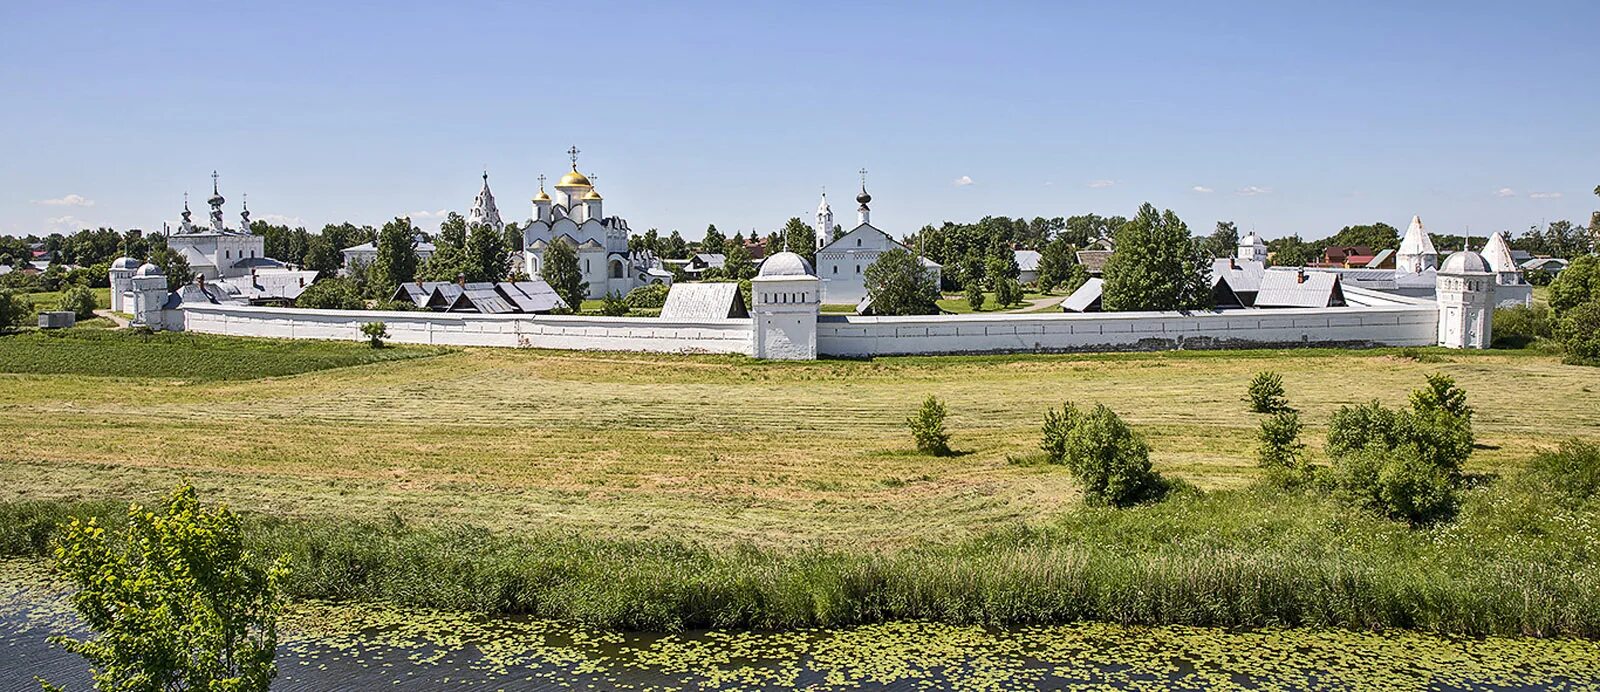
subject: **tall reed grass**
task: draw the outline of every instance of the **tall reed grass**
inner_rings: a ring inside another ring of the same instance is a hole
[[[1008,526],[956,544],[919,546],[892,552],[812,549],[713,549],[667,540],[635,540],[540,532],[494,533],[474,527],[247,517],[247,535],[256,555],[290,554],[294,570],[285,588],[295,598],[365,601],[570,620],[609,628],[667,631],[699,627],[777,629],[851,625],[901,619],[1006,625],[1083,621],[1235,627],[1310,626],[1364,629],[1404,628],[1468,635],[1600,636],[1600,510],[1593,499],[1577,504],[1548,502],[1546,488],[1521,477],[1470,491],[1456,523],[1417,531],[1325,498],[1261,487],[1204,494],[1189,491],[1155,505],[1122,510],[1084,508],[1037,527]],[[46,556],[55,528],[68,515],[92,515],[115,525],[126,510],[122,503],[13,502],[0,504],[0,554]]]

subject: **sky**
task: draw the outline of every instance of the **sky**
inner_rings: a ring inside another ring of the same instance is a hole
[[[1561,218],[1583,223],[1600,201],[1600,76],[1595,73],[1600,2],[1093,2],[515,3],[455,2],[93,3],[0,1],[0,234],[39,234],[99,226],[153,230],[178,220],[186,191],[199,220],[216,169],[231,226],[245,192],[254,218],[312,228],[345,221],[376,225],[401,214],[432,230],[447,209],[466,213],[486,169],[505,219],[527,219],[541,172],[554,180],[568,169],[567,148],[575,145],[610,214],[624,216],[635,231],[774,230],[791,216],[810,221],[825,186],[840,224],[853,225],[858,169],[867,168],[874,225],[900,236],[928,223],[1006,216],[1130,215],[1143,201],[1176,211],[1197,234],[1226,219],[1267,236],[1325,237],[1344,225],[1383,221],[1402,228],[1415,213],[1435,232],[1513,230]]]

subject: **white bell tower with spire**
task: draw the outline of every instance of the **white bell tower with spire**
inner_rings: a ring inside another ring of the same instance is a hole
[[[861,178],[861,190],[856,199],[859,205],[858,210],[858,226],[863,225],[870,225],[870,211],[869,204],[872,199],[871,195],[867,192],[865,185],[867,170],[863,168],[859,171]]]
[[[819,249],[830,242],[834,225],[834,217],[826,196],[825,187],[822,193],[821,200],[817,209],[815,225],[816,229],[817,245]]]

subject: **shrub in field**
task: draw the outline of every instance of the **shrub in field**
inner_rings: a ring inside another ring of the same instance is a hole
[[[1520,349],[1554,336],[1555,323],[1547,306],[1541,305],[1532,307],[1519,305],[1514,307],[1495,309],[1492,316],[1492,348]]]
[[[1534,457],[1527,472],[1529,476],[1543,487],[1572,504],[1584,503],[1600,494],[1600,445],[1575,439],[1562,443],[1558,450],[1541,452]]]
[[[1043,447],[1055,463],[1065,464],[1083,488],[1087,503],[1122,507],[1157,498],[1166,491],[1167,483],[1151,468],[1147,444],[1112,411],[1102,404],[1087,412],[1080,411],[1069,403],[1059,412],[1047,412]]]
[[[70,311],[79,319],[86,319],[92,317],[97,305],[93,291],[87,286],[75,284],[63,290],[59,299],[57,310]]]
[[[604,315],[609,316],[623,316],[628,313],[629,308],[622,294],[618,291],[613,290],[607,292],[603,300],[601,313]]]
[[[1251,410],[1256,413],[1273,413],[1289,410],[1288,401],[1286,397],[1281,375],[1271,371],[1262,371],[1255,374],[1248,387],[1247,398],[1251,405]]]
[[[906,420],[919,451],[938,456],[949,455],[951,450],[948,445],[949,436],[944,427],[944,423],[947,413],[945,406],[937,397],[930,394],[915,414]]]
[[[968,306],[973,311],[978,311],[982,309],[986,301],[986,297],[982,290],[981,286],[975,282],[969,282],[964,291],[964,296]]]
[[[361,327],[361,333],[368,338],[368,342],[371,347],[375,349],[384,347],[383,339],[391,337],[386,330],[386,324],[382,322],[370,322],[364,323]]]
[[[1426,376],[1426,386],[1414,391],[1410,397],[1410,402],[1414,412],[1441,411],[1470,418],[1473,414],[1473,410],[1466,402],[1467,396],[1464,390],[1456,386],[1454,378],[1438,373]]]
[[[26,326],[33,316],[33,308],[30,300],[27,295],[19,291],[0,290],[0,331],[15,329]],[[11,274],[19,274],[22,272],[14,272]]]
[[[632,289],[626,296],[625,300],[628,307],[635,309],[663,308],[669,289],[666,285],[658,284],[651,284]]]
[[[1600,365],[1600,299],[1596,299],[1570,309],[1560,322],[1557,333],[1566,355],[1564,363],[1580,365]]]
[[[1450,471],[1424,458],[1414,447],[1404,446],[1388,453],[1388,457],[1378,470],[1377,487],[1381,508],[1394,518],[1408,521],[1413,524],[1425,524],[1450,518],[1455,512],[1457,505],[1456,480]]]
[[[1330,421],[1325,448],[1330,456],[1337,457],[1356,452],[1370,446],[1376,445],[1387,449],[1395,446],[1405,439],[1400,413],[1386,408],[1377,399],[1366,403],[1353,406],[1345,406],[1336,411]]]
[[[1297,487],[1310,480],[1311,472],[1304,455],[1304,445],[1298,440],[1302,427],[1298,414],[1292,411],[1279,411],[1272,416],[1262,421],[1258,434],[1258,464],[1266,470],[1269,481],[1281,487]]]
[[[122,534],[114,538],[94,519],[73,519],[64,529],[54,553],[55,568],[78,588],[68,599],[96,638],[52,637],[53,642],[89,661],[95,687],[100,690],[267,690],[275,674],[276,622],[280,607],[279,582],[286,572],[284,561],[265,567],[245,548],[240,522],[225,506],[203,507],[191,486],[181,486],[154,512],[130,505]]]
[[[1455,511],[1461,468],[1473,449],[1474,439],[1470,422],[1474,411],[1467,404],[1466,393],[1445,375],[1430,375],[1426,385],[1411,394],[1411,411],[1391,411],[1375,401],[1359,406],[1341,408],[1331,420],[1326,449],[1335,460],[1334,483],[1343,494],[1392,517],[1422,524],[1449,518]]]

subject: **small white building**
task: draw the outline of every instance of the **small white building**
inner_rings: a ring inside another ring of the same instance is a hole
[[[1495,303],[1495,273],[1487,260],[1476,252],[1464,250],[1450,254],[1438,270],[1437,299],[1440,311],[1438,326],[1438,345],[1450,348],[1488,348],[1491,342],[1492,313]]]
[[[377,247],[374,241],[342,249],[343,267],[347,270],[356,264],[360,264],[370,266],[377,258]],[[436,252],[436,246],[427,240],[425,236],[419,234],[413,238],[413,248],[417,256],[419,264],[429,259]]]
[[[873,198],[866,192],[864,183],[856,199],[858,203],[858,226],[836,239],[823,244],[816,252],[816,276],[820,281],[821,303],[859,305],[867,296],[864,272],[881,254],[894,249],[911,250],[883,231],[871,225],[869,203]],[[816,225],[818,240],[829,237],[833,223],[833,216],[824,194],[818,209]],[[921,256],[922,266],[928,270],[936,286],[940,283],[941,265]]]
[[[1041,257],[1041,252],[1034,250],[1014,250],[1014,260],[1019,270],[1018,282],[1024,284],[1037,283],[1039,272],[1039,265]]]

